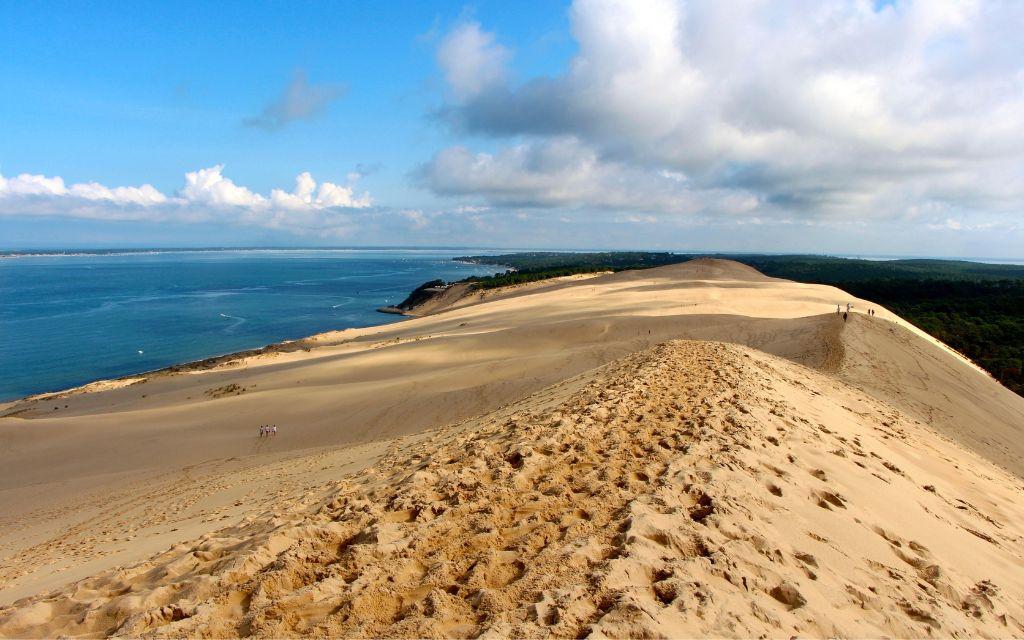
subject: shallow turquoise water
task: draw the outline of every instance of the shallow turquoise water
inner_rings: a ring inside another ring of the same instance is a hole
[[[32,256],[0,259],[0,399],[62,389],[96,380],[135,373],[330,330],[400,321],[401,317],[375,312],[377,307],[400,302],[415,286],[435,278],[452,280],[504,270],[498,267],[460,264],[450,260],[457,252],[425,250],[223,250],[60,256]]]

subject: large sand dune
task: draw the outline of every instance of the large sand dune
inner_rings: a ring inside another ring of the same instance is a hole
[[[737,263],[710,260],[497,293],[396,325],[318,335],[294,351],[254,356],[201,372],[148,376],[145,382],[11,403],[0,410],[0,603],[57,588],[0,614],[0,632],[9,635],[258,633],[459,634],[491,629],[504,634],[640,633],[747,635],[780,630],[817,634],[1019,634],[1021,514],[1015,510],[1024,470],[1024,402],[965,360],[883,309],[830,287],[773,280]],[[666,448],[649,432],[621,431],[623,394],[631,412],[660,417]],[[513,545],[501,529],[535,521],[544,544]],[[544,474],[506,459],[512,445],[543,452]],[[739,343],[760,351],[694,342],[647,349],[678,337]],[[879,312],[838,319],[836,303]],[[419,502],[430,496],[445,509],[429,518]],[[261,422],[280,426],[276,438],[257,438]],[[689,499],[714,514],[691,520]],[[653,398],[634,399],[635,384],[657,390]],[[163,554],[127,572],[113,567],[140,562],[158,551]],[[555,463],[574,447],[582,463]],[[450,557],[448,569],[436,569],[430,558]],[[413,478],[407,470],[421,465],[431,473]],[[557,490],[594,482],[593,491]]]

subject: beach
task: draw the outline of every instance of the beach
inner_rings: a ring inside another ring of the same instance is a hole
[[[400,323],[319,333],[295,345],[0,405],[0,633],[11,635],[285,636],[317,633],[354,636],[595,635],[952,635],[1018,635],[1024,631],[1021,499],[1024,495],[1024,401],[958,354],[880,306],[830,287],[775,280],[730,260],[699,260],[647,270],[591,275],[460,296]],[[853,311],[845,323],[835,307],[849,303]],[[277,436],[259,437],[265,424],[277,425]]]

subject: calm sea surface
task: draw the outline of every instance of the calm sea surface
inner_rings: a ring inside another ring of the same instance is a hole
[[[399,302],[416,286],[435,277],[451,280],[503,270],[497,267],[454,263],[451,257],[480,251],[447,252],[430,250],[227,250],[223,251],[134,253],[107,255],[33,256],[0,259],[0,400],[67,388],[96,380],[135,373],[325,331],[400,321],[402,317],[376,312],[377,307]]]

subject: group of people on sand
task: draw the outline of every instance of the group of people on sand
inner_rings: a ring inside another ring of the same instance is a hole
[[[261,425],[260,430],[259,437],[265,437],[276,436],[277,432],[277,428],[276,425]]]
[[[837,304],[837,315],[841,315],[845,323],[848,319],[848,316],[854,306],[850,303],[847,303],[845,313],[841,308],[841,304]],[[872,308],[867,310],[867,315],[871,316],[875,316],[875,312]]]

